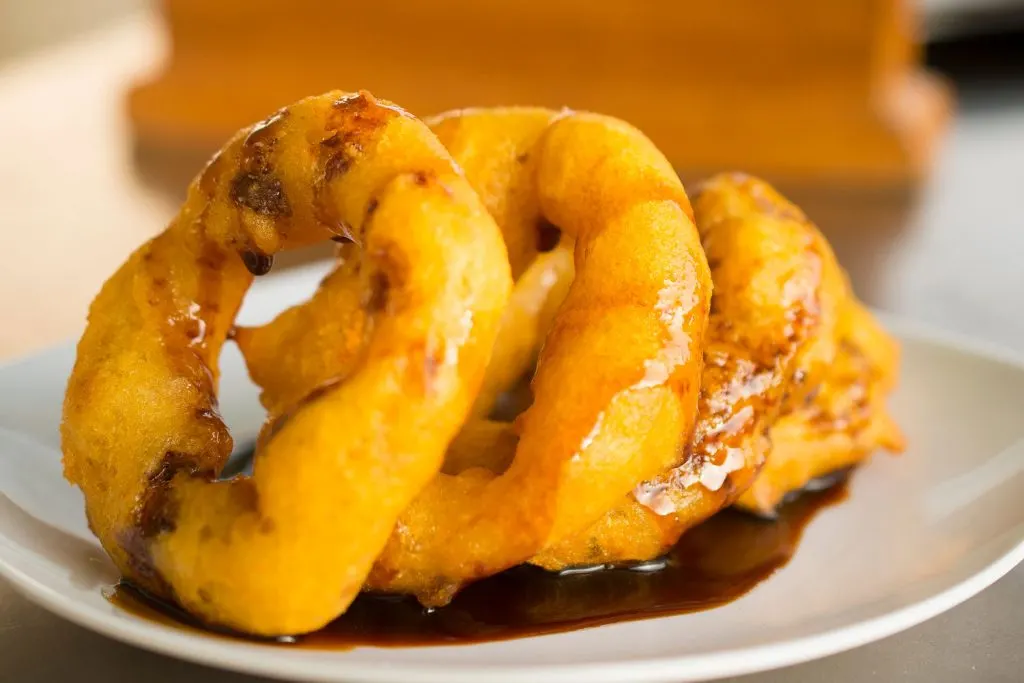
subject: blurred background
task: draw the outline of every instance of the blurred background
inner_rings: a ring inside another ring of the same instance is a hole
[[[805,208],[831,238],[860,295],[875,305],[1013,344],[1024,342],[1024,324],[1011,315],[1024,284],[1010,254],[1024,252],[1016,203],[1024,157],[1024,0],[771,0],[594,2],[581,0],[378,2],[238,0],[0,0],[0,247],[6,258],[0,277],[0,308],[9,324],[0,327],[0,357],[22,353],[77,335],[90,298],[131,249],[162,228],[182,198],[188,181],[231,132],[304,95],[334,88],[366,88],[423,116],[466,105],[533,104],[590,109],[623,117],[651,136],[688,182],[720,170],[742,169],[765,176]],[[283,267],[322,254],[315,250],[278,262]],[[964,279],[971,279],[979,303],[968,303]]]

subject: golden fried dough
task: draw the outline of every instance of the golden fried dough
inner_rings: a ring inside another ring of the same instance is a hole
[[[62,434],[66,477],[84,491],[89,524],[127,579],[212,624],[266,636],[314,631],[344,611],[360,589],[415,595],[426,606],[444,605],[464,585],[526,561],[551,570],[652,560],[676,543],[682,533],[730,504],[764,515],[818,476],[859,463],[877,448],[900,449],[903,440],[885,407],[898,367],[896,346],[855,298],[827,242],[804,214],[763,181],[741,174],[720,174],[701,185],[692,206],[675,172],[650,141],[623,121],[594,114],[527,108],[461,110],[424,122],[367,94],[330,93],[298,102],[235,136],[191,185],[186,203],[167,229],[132,255],[96,298],[66,393]],[[328,239],[339,242],[337,264],[311,298],[260,327],[233,328],[233,320],[253,276],[265,274],[279,250]],[[268,413],[250,477],[219,478],[233,444],[217,411],[218,355],[228,337],[238,343]],[[508,409],[518,386],[524,411]]]
[[[517,420],[520,437],[513,461],[500,476],[480,468],[436,478],[403,514],[367,582],[371,589],[415,593],[424,604],[444,604],[459,585],[523,561],[587,527],[638,483],[677,463],[693,423],[710,286],[705,258],[689,214],[689,203],[672,169],[646,138],[620,121],[594,115],[563,113],[535,123],[537,142],[523,162],[533,168],[540,209],[544,218],[575,240],[575,277],[544,341],[533,382],[534,403]],[[473,114],[510,119],[502,128],[517,129],[516,110]]]
[[[693,424],[710,287],[706,261],[691,219],[690,204],[672,168],[645,137],[622,122],[596,115],[526,109],[460,111],[432,123],[442,141],[448,146],[511,242],[541,226],[554,225],[573,243],[575,277],[546,335],[532,385],[535,401],[517,421],[518,440],[500,436],[500,428],[483,427],[486,435],[517,445],[510,465],[499,474],[455,458],[446,469],[460,474],[437,476],[400,519],[367,584],[371,589],[414,593],[431,605],[446,602],[458,586],[521,562],[560,539],[586,527],[639,482],[678,463]],[[556,298],[545,291],[554,283],[570,281],[568,254],[556,249],[521,266],[522,320],[535,321],[525,344],[500,344],[497,356],[508,359],[491,381],[499,389],[515,380],[536,343],[536,331],[546,326],[543,302]],[[562,263],[551,277],[546,261]],[[508,461],[504,456],[483,462]]]
[[[83,489],[90,525],[125,577],[153,594],[175,601],[205,621],[256,634],[299,633],[319,628],[345,610],[385,543],[400,512],[439,470],[446,447],[470,411],[483,376],[512,283],[507,256],[499,229],[437,139],[425,125],[398,108],[363,94],[330,93],[298,102],[234,137],[193,183],[181,211],[164,232],[137,250],[108,282],[94,302],[66,395],[62,433],[66,477]],[[216,481],[233,444],[216,410],[217,357],[252,275],[267,272],[276,251],[333,235],[346,235],[360,246],[350,269],[344,268],[321,291],[342,318],[332,350],[346,359],[344,376],[282,412],[257,456],[252,477]]]
[[[703,360],[698,418],[675,465],[639,485],[581,533],[550,544],[530,560],[553,570],[579,565],[643,561],[662,554],[683,532],[733,502],[754,483],[773,444],[768,435],[778,419],[778,445],[801,463],[797,468],[783,452],[759,490],[765,498],[759,512],[767,512],[789,491],[798,489],[830,463],[850,463],[883,441],[838,455],[836,441],[830,434],[831,456],[810,459],[817,451],[794,448],[790,425],[806,401],[823,400],[841,354],[843,312],[858,307],[827,242],[799,210],[762,181],[739,174],[725,174],[704,183],[696,202],[698,226],[711,267],[715,288]],[[521,142],[538,138],[525,127],[537,124],[537,110],[475,110],[444,115],[432,125],[462,164],[461,154],[471,154],[469,181],[483,194],[488,207],[499,207],[505,239],[529,232],[539,218],[535,214],[499,197],[505,186],[530,187],[520,176],[529,172],[529,151]],[[553,269],[546,260],[559,252],[534,255],[516,283],[475,413],[486,416],[497,394],[514,384],[543,340],[549,319],[541,311],[555,311],[574,272],[570,264]],[[499,475],[513,462],[523,422],[468,421],[446,457],[445,473],[482,478]],[[386,556],[369,581],[377,590],[408,590],[431,602],[442,602],[456,584],[423,571],[403,583],[392,578],[403,570]],[[503,151],[498,154],[505,164],[481,163],[479,157],[490,147]],[[876,402],[884,415],[884,392],[878,391]],[[401,522],[396,533],[405,534],[407,527]]]
[[[771,514],[788,493],[799,490],[815,478],[858,464],[877,449],[899,452],[904,448],[904,439],[897,425],[888,414],[885,402],[888,394],[894,387],[898,364],[898,348],[861,304],[851,297],[844,303],[838,331],[839,349],[823,380],[804,401],[778,420],[771,428],[771,451],[761,472],[752,485],[737,501],[738,506],[760,514]]]
[[[617,563],[652,559],[674,545],[683,532],[731,503],[755,479],[769,445],[763,435],[787,401],[798,401],[815,377],[820,377],[835,351],[834,332],[840,300],[845,296],[845,283],[827,243],[801,212],[762,181],[738,173],[714,177],[703,184],[693,200],[697,223],[710,266],[714,285],[708,333],[702,353],[704,361],[697,421],[682,463],[642,483],[584,533],[548,549],[532,561],[551,570],[586,564]]]

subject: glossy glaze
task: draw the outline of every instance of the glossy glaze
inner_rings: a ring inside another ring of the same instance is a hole
[[[523,565],[467,587],[446,607],[426,610],[410,597],[360,595],[344,615],[319,631],[300,638],[267,642],[313,649],[345,649],[358,646],[405,647],[477,643],[568,631],[617,622],[689,613],[713,608],[739,598],[791,560],[807,524],[822,510],[843,500],[847,494],[845,475],[823,490],[810,490],[784,505],[775,520],[766,521],[729,509],[685,534],[678,545],[662,561],[623,568],[563,572],[560,576]],[[153,600],[123,583],[109,593],[110,602],[135,615],[183,628],[202,628],[193,618],[175,608]]]

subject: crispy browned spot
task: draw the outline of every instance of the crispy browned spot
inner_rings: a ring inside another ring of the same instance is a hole
[[[291,215],[291,209],[280,180],[271,173],[257,173],[242,171],[233,179],[229,196],[236,205],[247,208],[259,214],[277,218]]]
[[[387,304],[390,287],[390,281],[387,273],[381,271],[377,271],[371,275],[368,294],[366,299],[365,308],[371,313],[376,313],[384,310]]]
[[[354,161],[355,156],[363,150],[360,144],[349,150],[343,150],[332,155],[324,162],[323,180],[328,182],[335,178],[344,174],[351,166]]]
[[[366,153],[368,143],[389,120],[399,114],[393,109],[379,105],[373,97],[365,92],[343,97],[334,103],[327,117],[324,137],[319,143],[315,151],[320,171],[314,193],[314,213],[319,221],[333,232],[358,241],[347,226],[342,227],[338,218],[329,203],[322,200],[323,189],[325,185],[346,172],[361,157]]]
[[[192,455],[175,451],[167,451],[159,466],[150,476],[137,513],[137,525],[144,538],[150,538],[164,531],[174,530],[177,513],[176,506],[170,495],[170,485],[175,476],[181,473],[191,477],[213,478],[214,472],[200,466],[196,457]]]
[[[273,265],[274,257],[254,250],[247,250],[240,251],[240,256],[247,270],[255,276],[261,276],[269,273]]]
[[[291,207],[282,185],[273,168],[272,157],[278,141],[278,134],[281,123],[288,115],[287,110],[282,110],[252,128],[241,146],[239,164],[240,170],[232,180],[229,195],[237,206],[248,208],[256,213],[274,218],[291,216]]]
[[[178,510],[170,491],[171,482],[180,472],[190,477],[213,478],[214,472],[200,466],[194,456],[176,451],[167,451],[160,464],[150,476],[137,508],[135,524],[121,535],[121,544],[127,555],[129,564],[134,572],[152,585],[169,588],[154,566],[150,550],[150,540],[162,532],[174,529]]]
[[[379,201],[375,198],[371,198],[368,203],[366,209],[366,219],[368,220],[374,213],[377,209],[379,205]]]

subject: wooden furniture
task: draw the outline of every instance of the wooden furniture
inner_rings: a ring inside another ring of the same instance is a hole
[[[617,0],[459,0],[355,2],[351,0],[164,0],[163,9],[172,47],[170,58],[157,77],[135,89],[128,100],[131,117],[142,146],[209,152],[232,131],[301,96],[331,89],[366,88],[421,115],[469,105],[532,104],[594,110],[623,117],[649,134],[685,176],[740,167],[778,182],[883,185],[913,183],[926,172],[950,108],[947,87],[921,69],[911,0]]]

